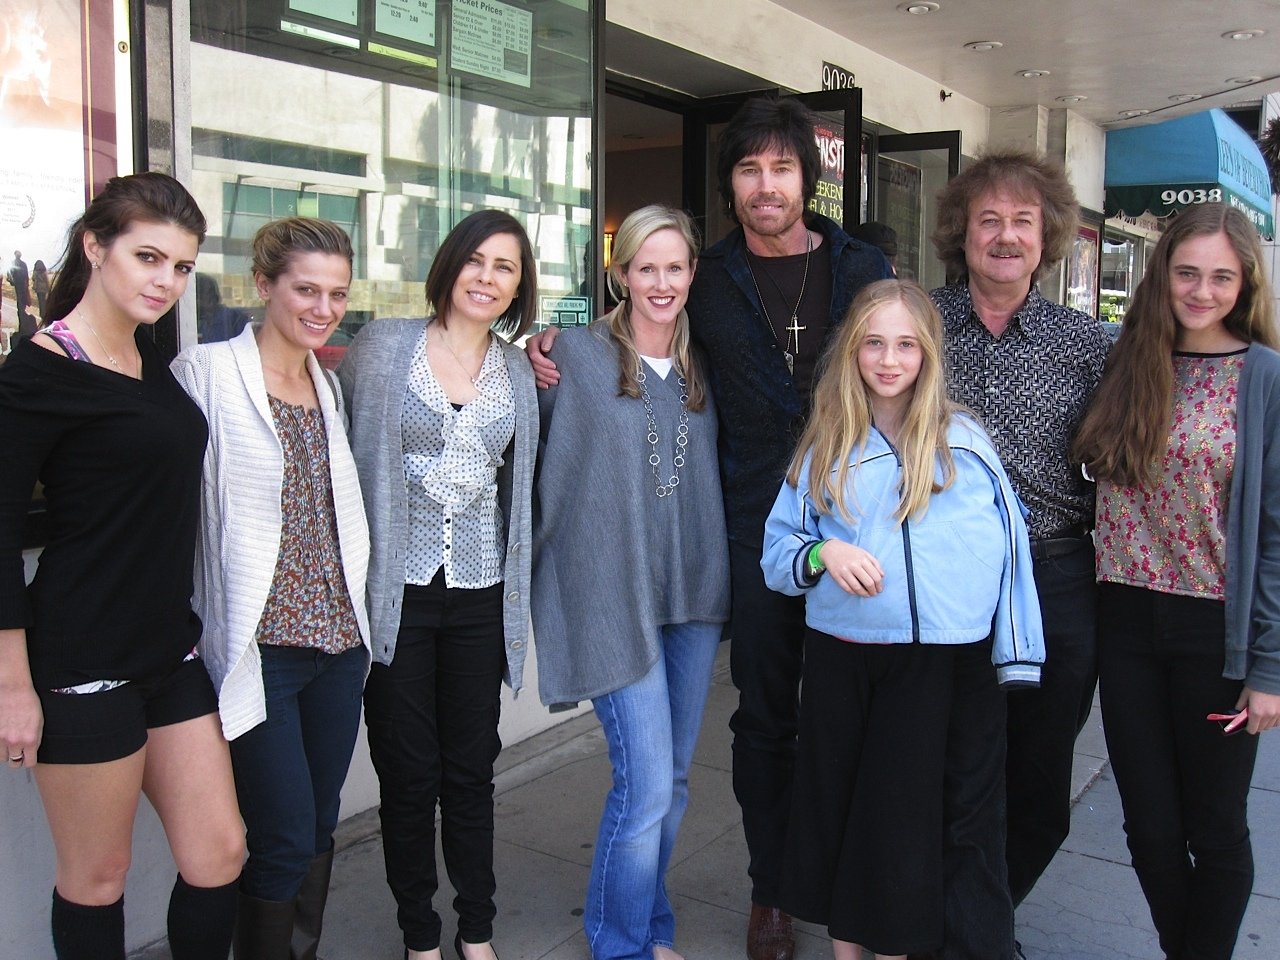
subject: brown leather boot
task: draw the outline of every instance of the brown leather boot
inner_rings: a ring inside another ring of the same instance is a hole
[[[793,960],[795,945],[792,917],[779,909],[752,903],[747,934],[747,953],[749,960]]]

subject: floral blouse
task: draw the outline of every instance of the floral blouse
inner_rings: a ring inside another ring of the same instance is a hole
[[[269,400],[275,427],[283,449],[284,472],[281,495],[282,523],[280,550],[273,579],[255,639],[262,644],[313,648],[335,655],[361,645],[358,626],[342,569],[328,455],[328,440],[321,410],[290,404],[272,396]]]
[[[1227,354],[1174,354],[1173,409],[1168,443],[1154,486],[1124,487],[1101,481],[1098,488],[1096,544],[1099,580],[1136,586],[1167,593],[1217,599],[1224,598],[1226,555],[1225,531],[1236,440],[1236,406],[1239,377],[1244,364],[1245,351]]]

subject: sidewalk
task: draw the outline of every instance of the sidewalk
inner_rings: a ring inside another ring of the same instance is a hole
[[[502,752],[496,786],[496,868],[499,881],[495,943],[503,960],[588,960],[581,924],[582,902],[601,803],[610,781],[606,749],[594,717],[585,715]],[[1118,797],[1108,772],[1097,706],[1077,745],[1075,791],[1078,799],[1070,838],[1018,915],[1018,935],[1030,960],[1162,960],[1143,899],[1127,859]],[[721,649],[691,780],[691,800],[668,881],[679,924],[676,948],[690,960],[743,960],[749,889],[739,811],[732,792],[729,719],[737,699],[728,672],[727,649]],[[321,953],[325,960],[397,960],[403,953],[393,901],[385,885],[376,811],[368,811],[342,823]],[[1258,870],[1254,893],[1235,956],[1242,960],[1280,957],[1280,735],[1265,736],[1249,804]],[[796,960],[824,960],[832,955],[823,930],[800,924]],[[443,877],[436,904],[445,920],[443,957],[452,960],[452,893]],[[162,946],[138,955],[136,960],[164,960],[168,955]]]

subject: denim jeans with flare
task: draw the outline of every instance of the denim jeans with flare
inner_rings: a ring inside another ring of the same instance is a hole
[[[593,960],[651,960],[653,946],[673,946],[676,922],[665,886],[665,875],[688,800],[688,779],[721,630],[720,624],[694,622],[662,626],[663,654],[642,679],[592,701],[606,737],[614,780],[604,805],[587,892],[584,927]]]

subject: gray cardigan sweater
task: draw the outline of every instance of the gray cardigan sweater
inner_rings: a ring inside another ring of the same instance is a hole
[[[402,609],[408,529],[408,502],[403,464],[402,421],[404,399],[412,358],[427,321],[422,318],[382,318],[365,325],[346,352],[338,372],[350,419],[350,435],[370,529],[371,551],[368,574],[368,609],[374,662],[389,664],[394,656]],[[515,692],[520,691],[528,637],[532,537],[530,505],[538,432],[538,408],[532,371],[522,350],[504,341],[502,345],[515,400],[515,435],[498,471],[499,499],[505,523],[503,611],[507,666],[505,678]]]
[[[1255,343],[1249,347],[1238,385],[1236,420],[1236,444],[1226,531],[1227,558],[1225,604],[1226,628],[1225,677],[1244,680],[1251,689],[1280,695],[1280,353]]]
[[[539,392],[542,440],[535,500],[533,615],[541,701],[555,707],[615,691],[642,678],[663,652],[659,626],[696,621],[725,623],[729,610],[727,539],[718,464],[716,415],[710,400],[702,412],[689,414],[686,460],[675,492],[659,499],[649,461],[648,424],[642,400],[618,395],[618,354],[604,325],[563,331],[550,354],[563,373],[559,386]],[[680,409],[680,390],[674,369],[664,380],[645,368],[659,438],[660,474],[664,483],[671,477],[674,440]]]

